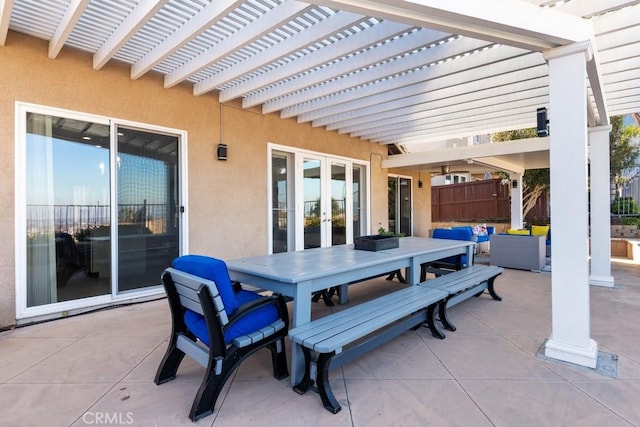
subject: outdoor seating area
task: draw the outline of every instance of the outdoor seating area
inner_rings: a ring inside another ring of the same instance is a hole
[[[174,380],[160,386],[154,385],[154,375],[166,350],[171,330],[167,299],[104,310],[0,333],[0,407],[13,409],[3,413],[3,425],[88,425],[108,416],[135,425],[179,426],[276,425],[466,425],[470,426],[543,425],[640,425],[640,409],[635,405],[640,387],[640,328],[637,321],[640,299],[636,265],[613,263],[612,268],[617,288],[590,287],[592,298],[598,301],[592,312],[592,330],[602,352],[618,355],[617,379],[590,370],[535,356],[550,333],[551,275],[506,269],[499,278],[499,291],[504,301],[498,304],[487,295],[470,299],[451,308],[449,316],[459,329],[444,340],[435,339],[427,328],[406,332],[393,341],[331,372],[330,377],[341,411],[333,416],[318,403],[318,395],[311,391],[299,397],[286,379],[274,380],[269,351],[260,351],[245,360],[224,386],[214,413],[194,424],[186,415],[206,369],[189,358],[184,359]],[[324,304],[312,304],[314,320],[407,285],[381,277],[350,286],[349,304],[328,307]],[[480,256],[475,263],[488,262]]]

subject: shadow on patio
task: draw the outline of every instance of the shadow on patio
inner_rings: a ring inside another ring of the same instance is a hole
[[[611,289],[591,287],[591,335],[598,343],[600,351],[619,355],[617,379],[603,376],[589,370],[534,356],[551,331],[551,275],[506,269],[495,283],[503,302],[492,301],[488,295],[471,299],[452,308],[449,315],[459,330],[447,333],[446,340],[435,340],[426,328],[410,332],[367,355],[332,372],[332,385],[343,410],[334,416],[322,407],[318,394],[310,392],[301,397],[292,391],[288,379],[277,381],[272,376],[269,353],[264,349],[245,362],[227,385],[213,415],[200,420],[196,425],[265,425],[390,426],[458,425],[462,426],[561,425],[640,425],[640,409],[636,403],[640,390],[640,266],[617,263],[611,265],[617,288]],[[161,386],[153,384],[154,373],[166,348],[170,324],[167,301],[162,300],[101,311],[0,333],[0,406],[3,426],[131,425],[158,426],[193,425],[187,415],[204,370],[186,357],[175,380]],[[379,278],[351,286],[350,299],[353,304],[401,284]],[[320,302],[313,306],[315,318],[331,309]]]

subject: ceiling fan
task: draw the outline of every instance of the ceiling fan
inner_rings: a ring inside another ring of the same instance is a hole
[[[449,165],[441,165],[440,168],[439,172],[437,171],[431,171],[431,176],[438,176],[452,174],[468,174],[471,172],[468,170],[451,170],[451,166]]]

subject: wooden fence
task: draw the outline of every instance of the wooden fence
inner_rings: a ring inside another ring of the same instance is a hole
[[[475,181],[464,183],[439,186],[432,187],[432,222],[441,222],[456,221],[463,222],[510,222],[510,186],[503,184],[501,179]],[[525,219],[534,222],[543,222],[548,221],[548,207],[546,198],[540,198],[534,208],[530,211]]]

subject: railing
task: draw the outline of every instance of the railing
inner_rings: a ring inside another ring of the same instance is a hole
[[[71,204],[69,205],[27,205],[27,236],[34,236],[39,234],[52,232],[59,233],[63,232],[72,235],[85,231],[110,225],[110,205],[79,205]],[[145,227],[153,234],[169,232],[171,227],[170,206],[163,204],[122,204],[118,206],[119,224],[139,224]],[[172,211],[176,213],[176,208]]]

